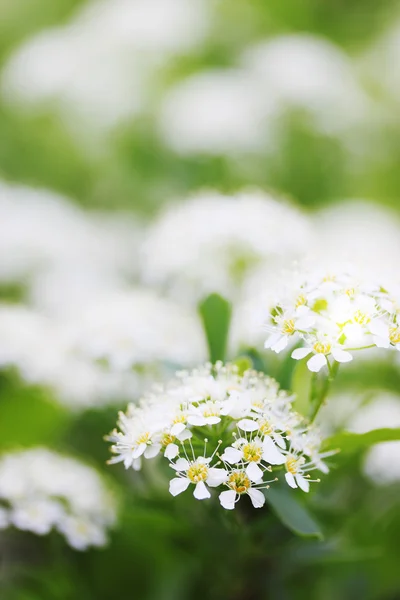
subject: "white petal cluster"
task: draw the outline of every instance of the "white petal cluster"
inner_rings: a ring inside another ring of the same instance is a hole
[[[169,207],[150,228],[141,248],[143,278],[150,283],[156,283],[180,295],[200,297],[213,292],[219,292],[231,297],[251,273],[261,265],[272,268],[284,261],[290,261],[306,250],[310,235],[309,220],[302,212],[283,200],[257,191],[249,191],[233,196],[224,196],[216,192],[202,192],[180,205]]]
[[[104,546],[107,541],[107,530],[113,525],[116,515],[115,499],[94,469],[72,458],[64,456],[43,448],[36,448],[3,455],[0,459],[0,527],[14,526],[19,529],[42,535],[48,534],[52,530],[56,530],[63,535],[69,545],[78,550],[84,550],[92,546]]]
[[[132,278],[136,272],[135,251],[138,240],[138,225],[129,215],[86,213],[65,198],[45,190],[0,183],[0,210],[2,217],[0,221],[0,283],[21,283],[26,289],[28,298],[40,309],[61,313],[93,300],[98,294],[123,283],[128,277]]]
[[[325,275],[315,274],[299,286],[286,300],[282,300],[272,308],[266,326],[269,332],[265,347],[279,353],[290,344],[302,342],[302,347],[294,349],[291,357],[297,360],[310,357],[307,363],[309,369],[314,372],[318,372],[324,367],[332,368],[332,362],[344,363],[349,362],[354,358],[351,352],[372,347],[400,349],[400,319],[399,298],[380,285],[373,283],[364,283],[353,275],[345,274],[338,275],[330,273]]]
[[[200,500],[212,497],[209,488],[224,488],[219,496],[221,504],[225,509],[232,509],[243,494],[248,494],[254,507],[261,507],[266,499],[261,491],[278,478],[273,476],[282,472],[288,485],[309,492],[310,473],[314,468],[327,473],[327,467],[323,461],[324,455],[319,452],[321,441],[317,431],[308,429],[304,421],[291,407],[291,398],[286,392],[280,391],[277,382],[261,373],[250,370],[239,376],[236,366],[218,364],[214,367],[208,364],[190,372],[177,373],[177,379],[170,384],[143,398],[139,405],[130,405],[126,413],[119,413],[118,428],[108,436],[114,457],[110,460],[111,464],[122,462],[126,468],[141,469],[144,461],[162,455],[176,473],[170,484],[170,492],[174,497],[191,487],[195,498]]]

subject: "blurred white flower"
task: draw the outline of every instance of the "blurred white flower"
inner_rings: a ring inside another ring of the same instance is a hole
[[[373,430],[381,428],[400,428],[400,397],[385,391],[376,391],[374,394],[374,399],[365,406],[359,407],[347,424],[346,429],[359,434],[366,433]]]
[[[137,224],[131,216],[114,214],[110,217],[103,214],[95,214],[86,213],[63,197],[48,191],[0,183],[0,209],[2,217],[0,223],[0,281],[20,282],[33,287],[32,294],[37,304],[41,304],[43,294],[43,305],[57,306],[68,303],[68,298],[62,300],[65,290],[58,289],[59,295],[57,303],[57,290],[53,289],[54,298],[48,299],[46,286],[42,283],[45,278],[64,275],[66,280],[76,268],[79,273],[91,272],[91,277],[86,285],[85,277],[77,275],[71,286],[80,291],[75,292],[83,298],[86,288],[91,288],[95,279],[97,288],[105,288],[134,275],[136,267],[135,258],[135,250],[139,236]]]
[[[317,127],[326,132],[333,133],[347,128],[360,120],[366,111],[366,99],[358,84],[350,61],[340,49],[324,39],[308,35],[285,35],[263,42],[246,51],[242,63],[249,74],[254,77],[255,85],[267,103],[271,102],[271,96],[275,103],[275,113],[271,113],[271,117],[275,119],[290,108],[301,108],[306,110],[313,118]]]
[[[266,106],[260,100],[259,95],[255,94],[253,83],[246,73],[238,70],[214,70],[195,74],[174,86],[165,96],[160,110],[159,121],[160,133],[165,143],[175,150],[184,154],[196,153],[229,154],[239,151],[252,151],[262,150],[268,143],[264,125]]]
[[[242,284],[260,265],[275,268],[277,263],[289,261],[303,252],[309,242],[310,229],[308,219],[302,212],[283,200],[255,191],[244,192],[236,196],[225,196],[213,191],[198,194],[184,204],[167,208],[150,228],[141,250],[141,261],[143,277],[147,282],[159,284],[180,296],[195,299],[212,292],[219,292],[229,297],[236,294]]]
[[[62,115],[78,135],[82,125],[93,126],[97,129],[108,129],[144,110],[156,88],[155,74],[170,60],[179,53],[186,53],[201,43],[207,32],[209,18],[206,2],[199,0],[101,0],[86,4],[67,25],[42,32],[26,42],[10,59],[5,68],[3,79],[3,94],[13,103],[18,102],[22,104],[56,103]]]
[[[115,500],[95,470],[70,457],[63,456],[42,447],[5,454],[0,459],[0,499],[2,511],[6,510],[10,523],[19,529],[31,531],[39,535],[44,535],[55,529],[62,533],[71,546],[79,550],[84,550],[91,546],[105,545],[107,539],[106,532],[114,523],[116,516]]]
[[[200,321],[193,312],[148,290],[139,288],[131,291],[110,294],[100,299],[77,318],[71,329],[75,329],[71,342],[78,353],[94,360],[105,359],[113,369],[122,370],[137,367],[142,368],[151,363],[168,363],[182,367],[191,365],[204,359],[206,355],[206,344]]]
[[[368,452],[364,460],[363,469],[364,473],[371,481],[374,485],[383,486],[400,482],[400,441],[389,441],[380,443],[373,446]]]

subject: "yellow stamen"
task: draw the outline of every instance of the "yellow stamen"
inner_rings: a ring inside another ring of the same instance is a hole
[[[242,494],[246,492],[250,488],[251,484],[249,479],[244,472],[240,471],[233,471],[229,477],[227,482],[228,486],[238,494]]]
[[[252,462],[259,462],[262,457],[263,451],[262,447],[258,444],[254,442],[250,442],[250,443],[243,446],[242,450],[245,461]]]
[[[187,474],[188,478],[194,483],[198,483],[206,480],[208,476],[208,468],[206,464],[199,463],[195,463],[188,469]]]
[[[400,327],[394,327],[389,329],[389,337],[392,344],[397,345],[395,344],[400,344]]]
[[[325,355],[330,353],[331,349],[331,344],[328,343],[316,342],[313,347],[314,351],[317,353],[323,354]]]

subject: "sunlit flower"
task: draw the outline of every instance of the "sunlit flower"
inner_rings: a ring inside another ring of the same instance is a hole
[[[336,275],[329,273],[322,275],[316,274],[307,279],[286,299],[282,299],[272,308],[266,326],[270,334],[265,346],[279,352],[286,346],[288,338],[293,338],[293,343],[302,342],[303,346],[292,351],[292,358],[300,360],[312,354],[307,363],[309,369],[314,372],[318,372],[324,367],[332,368],[334,362],[345,363],[353,360],[353,352],[372,347],[396,347],[400,350],[400,328],[398,332],[398,313],[396,297],[379,284],[364,283],[354,276],[349,274]],[[295,319],[300,310],[300,318]]]

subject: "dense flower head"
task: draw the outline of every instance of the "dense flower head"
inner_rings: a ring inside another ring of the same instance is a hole
[[[265,347],[279,353],[291,343],[303,342],[303,347],[294,349],[291,356],[297,360],[307,357],[312,354],[307,363],[310,370],[316,373],[326,366],[331,367],[331,360],[340,363],[350,362],[353,358],[352,351],[375,347],[400,349],[400,309],[398,296],[380,285],[370,282],[366,283],[351,274],[316,274],[303,283],[285,299],[280,301],[271,309],[266,327],[269,332]]]
[[[163,454],[176,474],[170,483],[170,492],[174,497],[191,487],[195,498],[200,500],[211,497],[210,488],[223,487],[219,497],[222,506],[232,510],[242,494],[248,494],[254,507],[261,507],[265,500],[262,490],[278,479],[277,475],[282,472],[288,485],[308,492],[310,483],[309,471],[316,469],[327,473],[327,467],[319,450],[321,442],[317,429],[308,428],[305,421],[292,408],[292,396],[280,389],[277,382],[264,374],[248,369],[242,376],[235,365],[218,363],[214,366],[207,364],[192,371],[178,372],[176,380],[143,398],[138,405],[129,405],[126,413],[120,412],[118,426],[107,438],[113,444],[111,449],[115,456],[108,462],[113,463],[123,462],[126,468],[141,469],[144,461]]]
[[[84,550],[91,546],[104,546],[107,541],[107,530],[114,523],[116,515],[115,499],[94,469],[70,457],[60,455],[44,448],[34,448],[29,450],[13,452],[2,456],[0,460],[0,528],[11,526],[40,535],[44,535],[55,529],[64,536],[68,544],[78,550]]]

